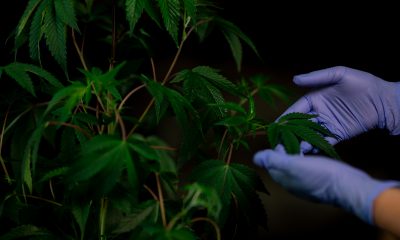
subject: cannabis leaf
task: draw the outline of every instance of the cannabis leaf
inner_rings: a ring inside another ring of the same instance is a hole
[[[159,5],[166,29],[176,44],[178,43],[178,31],[180,16],[180,4],[179,0],[158,0]]]
[[[244,165],[236,163],[227,164],[223,161],[217,160],[207,160],[198,165],[192,172],[192,178],[200,183],[214,187],[221,198],[222,203],[224,203],[221,215],[221,223],[226,220],[231,204],[237,204],[237,207],[244,213],[248,212],[249,214],[254,211],[263,212],[265,210],[255,209],[255,202],[260,202],[256,192],[257,187],[260,181],[256,172],[252,169]]]
[[[237,69],[239,71],[241,70],[242,56],[243,55],[242,50],[242,46],[241,41],[242,41],[248,45],[253,51],[257,56],[259,56],[258,52],[254,44],[249,37],[240,30],[236,25],[231,22],[221,18],[215,18],[215,21],[220,29],[221,29],[231,49],[234,59],[236,63]]]
[[[0,68],[0,70],[4,70],[6,74],[16,81],[19,85],[30,93],[34,96],[36,96],[34,85],[30,76],[31,73],[43,79],[52,86],[56,88],[60,88],[63,86],[52,74],[41,68],[31,64],[19,63],[20,62],[15,62]]]
[[[239,93],[236,85],[227,79],[217,71],[217,70],[207,66],[198,66],[190,70],[187,69],[180,71],[176,76],[170,83],[177,83],[183,81],[183,90],[185,95],[191,102],[195,101],[199,101],[206,104],[215,104],[217,105],[225,103],[224,97],[221,92],[221,90],[225,90],[229,93],[238,95]],[[216,107],[212,109],[213,111],[219,119],[226,115],[221,108]]]
[[[288,153],[294,154],[300,152],[300,141],[302,140],[307,142],[334,158],[341,159],[333,147],[324,137],[335,137],[328,129],[310,120],[312,118],[316,117],[317,115],[294,112],[295,113],[290,113],[283,116],[276,122],[269,125],[267,131],[268,135],[268,139],[272,147],[275,147],[277,144],[282,143]]]

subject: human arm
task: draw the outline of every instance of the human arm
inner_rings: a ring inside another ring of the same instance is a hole
[[[282,115],[292,112],[300,112],[319,115],[313,120],[329,129],[338,138],[326,138],[331,144],[335,144],[340,141],[348,139],[374,128],[387,129],[391,135],[396,135],[400,134],[400,83],[396,82],[389,82],[366,72],[346,67],[341,66],[329,68],[295,76],[293,80],[296,85],[313,89],[302,97],[285,111]]]
[[[283,148],[278,146],[278,148],[274,150],[269,149],[256,153],[254,157],[254,163],[259,166],[267,170],[273,179],[284,187],[290,192],[298,196],[320,202],[333,205],[338,206],[354,214],[367,223],[376,225],[396,233],[394,227],[400,221],[393,215],[385,216],[385,207],[378,201],[379,197],[389,189],[400,186],[400,182],[378,180],[373,178],[364,172],[345,163],[322,156],[313,156],[291,155],[284,152]],[[385,197],[382,201],[385,205],[389,200]],[[397,210],[400,206],[400,202],[397,202]]]
[[[396,236],[400,236],[400,189],[396,188],[389,188],[381,193],[376,199],[373,206],[374,216],[374,221],[376,225],[396,235]]]

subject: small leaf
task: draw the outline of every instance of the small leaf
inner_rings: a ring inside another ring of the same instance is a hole
[[[284,127],[281,130],[281,135],[282,141],[285,147],[287,152],[291,154],[295,154],[300,152],[300,144],[295,134],[288,129]]]
[[[85,204],[83,204],[79,206],[76,205],[72,206],[72,210],[71,211],[73,216],[79,227],[80,231],[80,235],[81,239],[84,239],[85,229],[86,231],[86,226],[90,211],[91,203],[87,204],[83,203]]]
[[[223,33],[229,45],[235,61],[237,67],[237,71],[239,72],[241,71],[242,59],[243,52],[242,51],[242,46],[239,37],[231,32],[225,31],[223,31]]]
[[[274,148],[278,145],[280,138],[280,132],[279,125],[276,123],[272,123],[268,126],[267,130],[267,134],[269,142],[272,148]]]

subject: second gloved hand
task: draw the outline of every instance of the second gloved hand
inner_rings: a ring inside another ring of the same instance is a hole
[[[345,67],[334,67],[326,69],[320,70],[305,74],[295,76],[293,81],[300,86],[313,88],[314,90],[300,99],[285,111],[282,115],[292,112],[300,112],[319,115],[315,120],[326,127],[339,138],[335,139],[329,138],[327,140],[333,144],[346,139],[350,138],[374,128],[381,128],[388,129],[391,134],[395,135],[400,134],[400,83],[387,82],[369,73]]]
[[[261,151],[255,154],[254,159],[255,164],[266,169],[274,180],[291,192],[299,196],[325,203],[341,207],[351,212],[368,223],[373,223],[373,203],[375,198],[383,191],[391,187],[398,186],[400,183],[393,181],[379,181],[372,178],[364,172],[351,166],[339,161],[320,156],[310,156],[292,155],[286,154],[279,145],[277,150],[267,150]]]

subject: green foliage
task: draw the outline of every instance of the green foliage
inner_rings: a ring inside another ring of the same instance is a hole
[[[184,46],[195,34],[202,40],[216,30],[221,32],[231,50],[237,69],[241,70],[245,44],[258,56],[257,50],[252,41],[233,23],[220,17],[218,8],[212,2],[200,0],[117,0],[113,1],[73,0],[28,0],[14,32],[15,42],[15,61],[0,67],[1,97],[0,165],[5,181],[0,182],[3,192],[0,204],[0,239],[169,239],[173,240],[202,239],[231,239],[256,235],[258,226],[266,227],[266,214],[258,194],[267,192],[258,176],[246,159],[237,159],[235,154],[243,150],[253,151],[248,138],[267,132],[270,146],[282,142],[290,153],[298,152],[300,140],[305,140],[329,154],[335,151],[322,137],[330,132],[309,120],[312,116],[297,114],[286,115],[274,124],[258,117],[256,99],[262,99],[272,108],[278,100],[287,100],[287,90],[260,75],[247,78],[238,72],[240,82],[226,77],[223,72],[211,66],[203,65],[179,69],[177,62]],[[169,54],[171,44],[177,48],[170,65],[157,66],[158,48]],[[160,77],[158,69],[169,69]]]
[[[282,142],[288,153],[295,154],[300,152],[300,145],[299,141],[303,140],[307,142],[321,150],[331,157],[339,159],[339,156],[333,147],[324,137],[335,137],[329,130],[322,126],[309,119],[316,117],[316,115],[300,113],[294,112],[295,113],[290,113],[283,116],[276,122],[269,125],[268,130],[268,137],[269,141],[274,148],[278,143]]]

